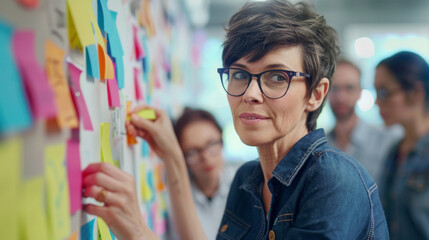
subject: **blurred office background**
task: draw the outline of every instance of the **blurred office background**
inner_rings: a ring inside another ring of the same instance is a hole
[[[360,66],[362,71],[362,96],[358,103],[357,112],[360,117],[375,125],[383,125],[382,121],[379,115],[378,108],[375,104],[375,89],[373,88],[374,68],[380,60],[400,50],[410,50],[420,54],[429,60],[429,1],[424,0],[310,0],[318,12],[324,15],[329,25],[336,29],[341,45],[342,54]],[[196,30],[193,39],[200,56],[198,60],[199,70],[194,73],[194,93],[193,100],[188,103],[193,106],[205,108],[213,112],[219,120],[224,128],[224,137],[226,144],[225,153],[228,159],[247,160],[254,159],[257,155],[256,149],[243,145],[235,132],[225,93],[215,69],[222,66],[221,57],[221,45],[224,38],[224,28],[232,14],[238,10],[247,0],[180,0],[188,12],[190,24]],[[327,103],[319,119],[318,127],[323,127],[328,132],[336,122]]]

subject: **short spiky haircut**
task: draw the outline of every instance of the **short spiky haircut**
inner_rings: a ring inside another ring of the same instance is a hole
[[[244,5],[236,14],[232,16],[226,29],[226,39],[223,45],[223,51],[222,58],[224,67],[229,67],[238,60],[244,57],[248,57],[250,62],[255,62],[261,59],[270,51],[279,46],[302,46],[303,52],[303,64],[305,73],[312,75],[307,80],[307,97],[309,98],[321,79],[325,77],[330,80],[335,70],[336,62],[336,57],[339,53],[339,48],[335,30],[326,24],[324,17],[315,12],[309,5],[302,3],[292,4],[286,1],[276,0],[270,0],[263,2],[250,2]],[[316,121],[323,107],[325,100],[322,105],[316,110],[309,113],[306,124],[308,130],[313,131],[316,127]]]

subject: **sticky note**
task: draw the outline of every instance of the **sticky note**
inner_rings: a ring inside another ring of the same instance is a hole
[[[101,218],[97,218],[98,237],[98,240],[112,240],[112,238],[109,229],[107,225]]]
[[[18,2],[23,6],[27,8],[32,9],[37,8],[39,5],[39,0],[17,0],[17,2]]]
[[[56,104],[58,107],[58,125],[62,127],[77,128],[79,124],[78,120],[70,93],[66,77],[64,70],[64,63],[65,51],[51,41],[47,40],[45,45],[46,49],[45,50],[46,66],[45,66],[48,78],[55,95]]]
[[[56,117],[57,113],[57,107],[54,100],[54,94],[47,78],[46,74],[37,61],[35,53],[35,33],[30,30],[26,31],[18,31],[14,33],[13,40],[13,47],[18,67],[20,71],[29,99],[31,108],[34,116],[40,119],[46,119]]]
[[[120,57],[115,58],[116,76],[116,78],[119,89],[123,89],[124,87],[124,66],[122,58],[122,56]]]
[[[139,42],[138,30],[137,26],[132,25],[134,45],[135,56],[137,60],[142,59],[145,55],[145,53],[140,41]]]
[[[44,190],[44,180],[42,176],[27,180],[23,181],[21,186],[19,203],[20,203],[19,209],[20,227],[21,234],[22,239],[41,240],[49,239],[53,239],[48,233],[48,226],[47,217],[45,213]]]
[[[32,123],[32,118],[25,94],[23,84],[13,58],[12,47],[12,28],[8,25],[0,20],[0,53],[0,71],[1,75],[0,82],[2,87],[0,89],[0,132],[13,132],[23,130],[29,128]]]
[[[57,144],[53,145],[50,145],[45,148],[45,178],[47,190],[46,189],[47,203],[47,210],[49,227],[49,231],[53,239],[63,239],[68,237],[71,233],[70,210],[70,201],[66,165],[65,144]]]
[[[100,136],[101,158],[101,162],[105,162],[115,165],[113,160],[110,142],[110,123],[106,122],[102,122],[100,125]]]
[[[82,174],[81,169],[80,148],[80,144],[78,139],[69,139],[67,142],[67,154],[66,152],[67,170],[68,184],[70,200],[70,214],[73,215],[77,211],[82,209],[81,196],[82,198]]]
[[[134,68],[134,78],[135,92],[135,96],[137,100],[143,100],[143,96],[142,91],[140,87],[139,80],[139,76],[140,72],[138,68]]]
[[[128,133],[128,130],[127,132],[127,136],[126,134],[127,140],[127,144],[129,145],[133,145],[137,143],[137,141],[136,137]],[[131,106],[132,102],[131,101],[127,101],[126,104],[126,115],[128,116],[130,114],[131,110]]]
[[[140,168],[140,176],[141,190],[141,194],[143,201],[148,202],[152,199],[152,192],[147,179],[148,179],[148,175],[147,177],[149,171],[146,171],[146,165],[145,163],[141,163]]]
[[[88,75],[89,75],[97,79],[100,79],[100,70],[97,46],[98,45],[92,45],[86,46],[86,68]]]
[[[93,240],[93,236],[94,228],[95,219],[92,220],[86,223],[82,226],[81,225],[80,234],[80,239],[85,240]]]
[[[68,65],[70,76],[71,81],[70,86],[71,94],[74,102],[77,109],[77,113],[79,118],[82,119],[84,129],[89,131],[93,131],[93,127],[91,119],[87,108],[85,100],[81,90],[80,83],[80,79],[82,71],[71,63],[68,63]]]
[[[157,164],[155,167],[154,173],[155,183],[155,187],[158,192],[160,191],[164,191],[165,190],[165,186],[162,177],[162,166],[161,164]]]
[[[2,159],[2,165],[0,169],[0,187],[1,191],[0,204],[0,225],[2,228],[1,234],[3,239],[18,239],[18,207],[19,191],[21,174],[22,145],[22,139],[15,137],[11,139],[3,139],[0,143],[0,159]]]
[[[117,85],[116,79],[108,79],[107,82],[108,99],[108,103],[110,108],[115,107],[120,107],[119,90],[118,86]]]
[[[111,59],[101,46],[102,45],[98,45],[98,56],[100,71],[100,78],[101,80],[110,79],[114,79],[114,75],[113,64]]]
[[[107,37],[108,35],[108,48],[110,53],[114,58],[118,58],[123,56],[124,54],[122,45],[117,28],[116,22],[117,14],[116,12],[112,11],[109,10],[111,17],[112,21],[112,24],[109,31],[108,32]]]
[[[67,239],[70,240],[78,240],[78,231],[76,231]]]
[[[156,115],[154,110],[152,109],[144,109],[137,112],[137,114],[139,117],[151,120],[155,120],[156,119]],[[130,120],[131,118],[132,117],[128,116],[127,120]]]
[[[86,3],[86,1],[82,0],[67,0],[67,9],[69,18],[68,20],[69,36],[72,49],[77,47],[81,49],[81,48],[95,43],[94,34],[92,28],[93,27],[91,23],[89,15],[92,10],[91,5]]]

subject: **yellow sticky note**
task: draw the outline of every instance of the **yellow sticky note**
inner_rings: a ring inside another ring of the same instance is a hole
[[[0,225],[2,229],[1,234],[2,238],[7,239],[18,239],[18,204],[19,194],[18,190],[20,182],[22,140],[18,138],[14,138],[1,141],[0,144],[0,158],[2,163],[0,169]]]
[[[107,225],[101,218],[97,218],[98,237],[98,240],[112,240],[109,229]]]
[[[23,237],[23,239],[34,240],[41,240],[52,239],[54,238],[48,237],[47,220],[45,212],[44,195],[44,181],[43,176],[22,182],[21,189],[20,198],[19,215],[21,227],[21,234]]]
[[[80,41],[79,42],[79,49],[83,49],[81,48],[95,43],[94,34],[92,28],[98,28],[98,26],[92,26],[94,25],[91,21],[90,14],[92,10],[91,1],[79,0],[67,0],[67,5],[69,16],[69,31],[71,46],[76,48],[76,40]],[[71,33],[75,32],[75,35],[71,35]]]
[[[146,165],[145,163],[141,163],[140,170],[140,177],[141,189],[142,199],[147,202],[151,200],[152,196],[152,192],[147,181],[146,180],[147,176],[146,175]]]
[[[100,124],[100,136],[101,158],[101,162],[105,162],[115,165],[113,160],[111,148],[110,139],[110,123],[106,122]]]
[[[72,101],[66,77],[63,64],[65,56],[64,50],[59,47],[52,42],[48,40],[45,45],[46,67],[47,76],[49,80],[51,86],[54,92],[58,111],[58,126],[64,127],[77,128],[79,123],[76,114],[74,105]]]
[[[156,115],[154,110],[152,109],[144,109],[140,111],[136,114],[142,118],[148,119],[150,120],[154,120],[156,119]],[[130,117],[128,117],[127,120],[130,120]]]
[[[47,191],[47,204],[48,224],[48,229],[52,239],[65,239],[71,234],[70,209],[70,204],[68,184],[65,158],[65,144],[48,145],[45,149],[45,176]]]

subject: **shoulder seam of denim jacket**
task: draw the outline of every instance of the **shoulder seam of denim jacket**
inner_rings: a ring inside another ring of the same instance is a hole
[[[338,151],[334,149],[327,149],[324,151],[329,152],[334,152],[340,155],[341,156],[351,164],[353,165],[357,172],[366,190],[370,205],[370,213],[371,219],[370,224],[371,224],[367,239],[373,239],[374,235],[374,231],[375,225],[373,210],[373,204],[371,194],[367,185],[366,182],[365,182],[361,172],[353,161],[351,161],[350,157],[344,153],[340,151]],[[375,185],[377,184],[374,184],[371,188]]]
[[[275,172],[273,172],[273,176],[276,177],[277,180],[288,187],[289,187],[299,171],[305,163],[308,158],[314,150],[315,149],[319,146],[328,141],[326,137],[322,137],[314,142],[307,150],[303,157],[300,160],[298,164],[295,168],[292,173],[287,179],[283,179],[282,176],[279,175]]]

